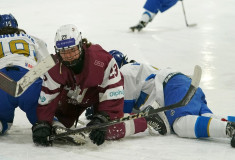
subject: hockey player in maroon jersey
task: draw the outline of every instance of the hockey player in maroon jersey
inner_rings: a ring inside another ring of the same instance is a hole
[[[82,39],[81,31],[80,33],[75,25],[62,25],[56,32],[55,41],[56,56],[58,57],[58,62],[49,72],[44,75],[44,80],[42,89],[39,100],[39,105],[37,109],[37,113],[39,121],[32,128],[34,144],[46,146],[51,144],[47,137],[53,134],[53,130],[52,123],[54,116],[67,128],[70,128],[77,121],[79,117],[87,107],[92,106],[94,107],[94,115],[92,120],[86,125],[92,125],[101,123],[118,118],[124,117],[123,108],[124,102],[123,79],[116,62],[114,58],[99,45],[88,43],[87,39]],[[90,132],[89,137],[93,143],[99,145],[103,144],[105,140],[119,139],[135,133],[146,131],[147,125],[146,120],[150,121],[154,121],[154,117],[151,118],[144,118],[133,120],[118,124],[105,128],[97,129]]]

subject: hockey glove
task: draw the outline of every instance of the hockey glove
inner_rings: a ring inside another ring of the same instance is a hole
[[[32,129],[33,137],[33,142],[37,145],[45,146],[49,146],[52,145],[52,141],[49,141],[49,137],[52,133],[52,126],[47,122],[43,122],[44,121],[40,122],[37,122],[37,123],[33,125]]]
[[[151,126],[155,130],[159,132],[159,134],[164,135],[168,132],[167,131],[166,126],[164,122],[158,114],[154,114],[146,117],[145,118],[149,126]],[[154,110],[152,106],[150,106],[146,107],[143,111],[144,112],[149,112],[150,115],[153,111]]]
[[[105,127],[103,128],[95,129],[90,132],[89,137],[93,143],[99,146],[100,145],[104,143],[106,135],[107,129],[107,127]],[[93,116],[93,119],[86,125],[88,126],[100,124],[106,122],[110,121],[109,120],[109,116],[107,114],[101,113],[103,114],[97,114]]]
[[[141,21],[136,25],[129,28],[133,31],[131,32],[135,32],[135,30],[140,31],[147,25],[147,22]]]

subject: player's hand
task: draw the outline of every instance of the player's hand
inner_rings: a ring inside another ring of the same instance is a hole
[[[104,143],[106,137],[107,127],[102,128],[96,129],[95,129],[90,132],[89,137],[93,143],[99,146],[100,145]],[[108,122],[109,118],[110,117],[105,114],[97,114],[93,116],[93,119],[86,125],[88,126],[100,124],[106,122]]]

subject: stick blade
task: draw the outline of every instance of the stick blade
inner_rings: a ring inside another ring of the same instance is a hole
[[[9,94],[9,95],[14,96],[15,96],[16,92],[17,84],[18,83],[6,75],[4,73],[0,72],[0,89],[1,89]]]
[[[199,87],[199,85],[201,78],[202,70],[200,66],[196,65],[194,69],[194,73],[193,75],[191,84],[188,90],[188,91],[185,96],[180,103],[181,103],[182,106],[184,106],[188,104],[191,100],[196,92],[198,87]]]
[[[191,83],[196,89],[198,87],[201,79],[202,70],[200,66],[199,65],[195,65],[194,69],[194,73],[192,79],[192,83]]]

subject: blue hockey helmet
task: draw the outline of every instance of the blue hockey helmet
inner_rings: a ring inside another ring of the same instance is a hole
[[[115,50],[112,50],[108,52],[113,56],[116,61],[116,63],[117,63],[119,68],[120,68],[124,65],[128,63],[127,59],[128,61],[128,58],[127,57],[123,55],[124,54],[119,51]]]
[[[3,14],[5,15],[0,15],[0,29],[7,27],[18,28],[18,24],[17,21],[12,14]]]

